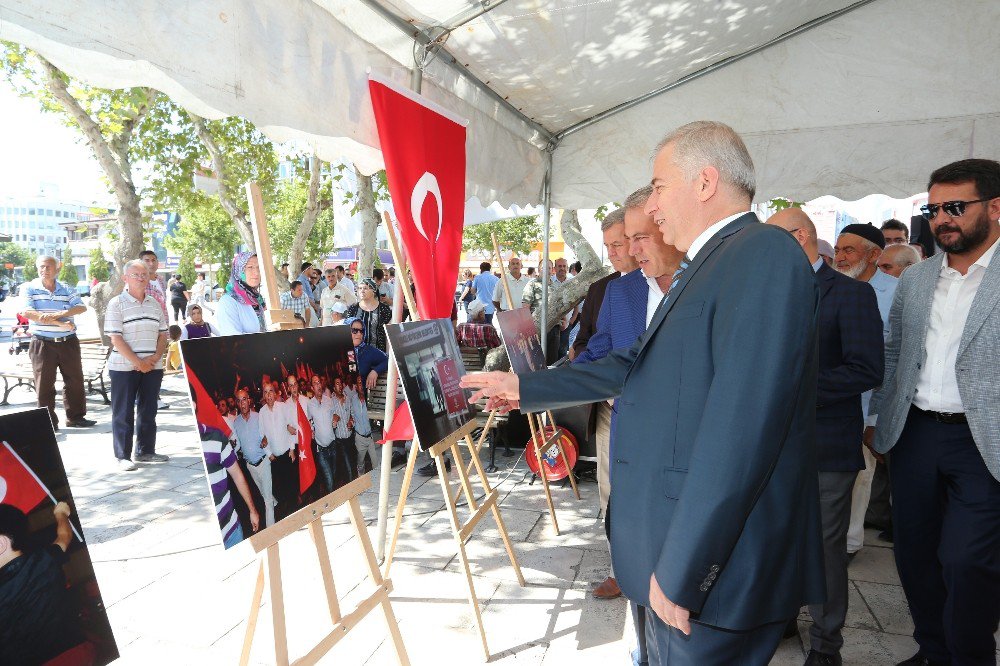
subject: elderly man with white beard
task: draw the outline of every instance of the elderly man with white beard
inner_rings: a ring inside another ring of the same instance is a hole
[[[870,224],[852,224],[845,227],[838,237],[835,249],[835,268],[844,275],[863,281],[867,281],[875,291],[883,326],[883,338],[888,339],[889,327],[888,315],[899,279],[877,269],[878,261],[887,244],[883,232]],[[864,546],[864,521],[871,494],[872,483],[876,467],[874,456],[865,448],[864,452],[866,467],[858,475],[852,495],[851,516],[847,540],[848,557],[852,557]],[[872,390],[862,394],[862,406],[864,415],[867,420]]]

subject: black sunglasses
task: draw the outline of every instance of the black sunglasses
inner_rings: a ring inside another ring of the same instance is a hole
[[[364,332],[363,328],[356,328],[352,327],[351,330],[352,333],[362,333]]]
[[[952,217],[961,217],[964,213],[967,205],[990,201],[992,198],[969,201],[949,201],[938,204],[926,204],[920,207],[921,214],[926,220],[931,221],[937,216],[939,210],[943,210],[948,215]]]

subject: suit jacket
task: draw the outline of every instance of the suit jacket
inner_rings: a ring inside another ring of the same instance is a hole
[[[921,368],[926,359],[925,343],[934,293],[946,253],[941,253],[908,268],[901,276],[890,313],[890,336],[886,346],[885,381],[872,398],[870,413],[878,416],[874,446],[881,453],[889,451],[900,437],[912,402]],[[1000,481],[1000,378],[1000,363],[996,362],[1000,341],[1000,254],[994,254],[974,299],[961,337],[955,371],[960,395],[974,440],[991,474]]]
[[[579,330],[573,344],[576,354],[581,354],[586,347],[589,339],[595,332],[599,313],[608,284],[619,277],[620,273],[616,271],[598,280],[590,285],[584,301],[579,320]]]
[[[603,301],[600,305],[595,331],[583,352],[574,359],[574,363],[581,362],[591,362],[607,356],[613,349],[631,347],[645,330],[646,312],[649,287],[640,269],[637,269],[609,283],[605,292]]]
[[[602,360],[521,376],[520,403],[525,412],[572,405],[620,396],[612,464],[611,537],[613,564],[619,584],[629,599],[649,606],[648,589],[652,572],[668,598],[693,612],[695,621],[737,631],[793,618],[801,605],[825,600],[815,447],[817,285],[813,271],[800,247],[786,232],[759,223],[754,215],[746,213],[714,235],[692,261],[639,340],[631,348],[613,351]]]
[[[817,433],[818,467],[819,471],[838,472],[858,471],[865,468],[861,440],[864,426],[861,393],[881,385],[884,367],[884,344],[881,319],[875,293],[870,284],[845,276],[824,263],[815,274],[821,290],[818,321],[819,361],[817,396]]]

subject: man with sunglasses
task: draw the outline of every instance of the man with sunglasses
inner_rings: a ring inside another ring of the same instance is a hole
[[[1000,259],[995,258],[1000,232],[1000,162],[969,158],[943,167],[931,173],[927,205],[920,207],[943,253],[910,267],[901,277],[891,312],[884,384],[873,396],[870,413],[877,416],[877,428],[866,430],[865,442],[879,455],[892,451],[889,463],[893,489],[893,523],[896,563],[914,623],[918,654],[901,664],[996,664],[995,632],[1000,620],[1000,410],[1000,364],[996,361],[1000,338]]]

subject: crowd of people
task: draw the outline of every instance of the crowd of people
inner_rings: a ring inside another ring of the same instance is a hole
[[[721,123],[696,122],[673,131],[656,148],[650,185],[635,191],[603,224],[604,241],[616,273],[590,287],[574,364],[528,375],[485,373],[462,378],[490,408],[539,411],[614,399],[614,408],[601,408],[604,436],[599,466],[613,569],[594,594],[629,597],[638,640],[635,663],[768,663],[783,637],[798,635],[798,610],[809,607],[809,666],[840,664],[849,598],[847,566],[863,545],[866,522],[894,544],[895,562],[913,621],[918,653],[900,664],[995,664],[1000,605],[1000,426],[996,420],[1000,371],[995,350],[1000,341],[1000,263],[993,260],[1000,234],[1000,162],[970,158],[943,166],[929,175],[928,200],[917,219],[933,233],[934,244],[911,244],[908,226],[896,220],[846,226],[826,249],[808,215],[799,208],[784,209],[762,224],[750,210],[755,188],[754,167],[741,137]]]

